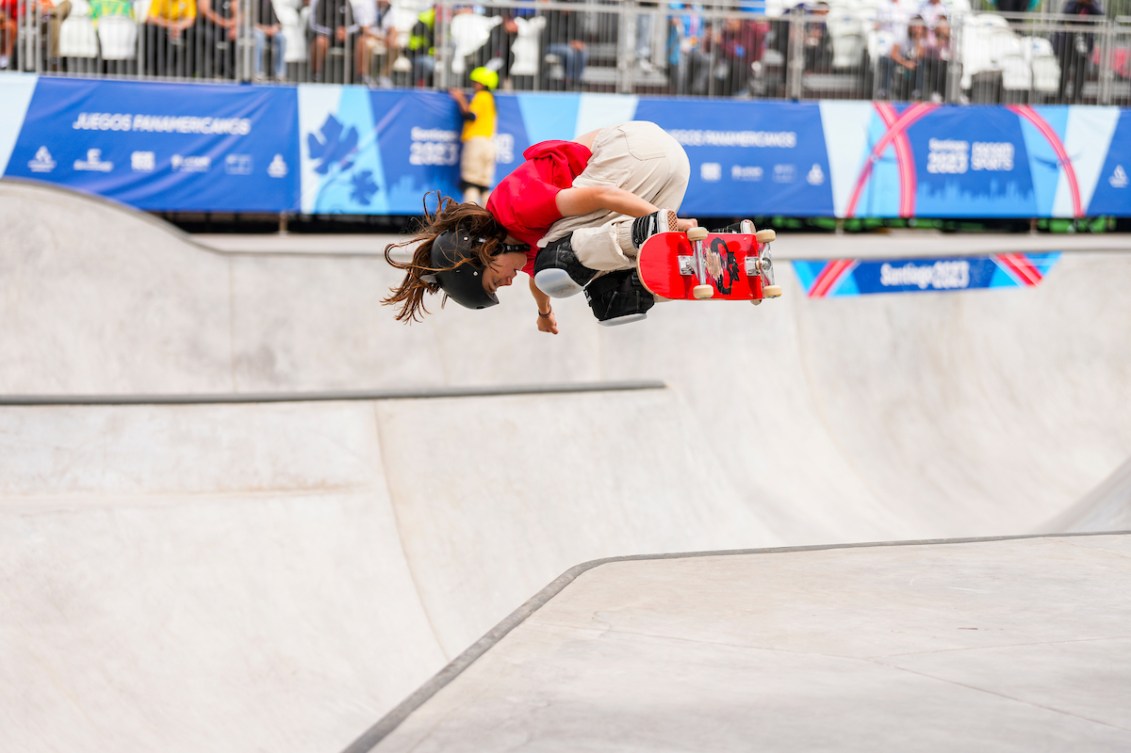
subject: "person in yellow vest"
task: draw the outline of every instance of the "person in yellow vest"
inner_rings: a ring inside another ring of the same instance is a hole
[[[150,5],[142,30],[145,47],[145,72],[159,76],[192,76],[194,71],[194,54],[196,50],[195,22],[198,14],[197,0],[154,0]]]
[[[461,137],[460,188],[463,193],[463,201],[485,206],[494,178],[496,159],[495,139],[497,122],[497,112],[493,93],[499,82],[498,73],[486,67],[479,67],[472,70],[469,75],[474,90],[469,101],[461,89],[451,89],[450,94],[459,107],[464,123]]]
[[[412,86],[426,87],[431,85],[436,62],[435,53],[435,38],[437,15],[437,9],[435,3],[432,6],[419,14],[416,22],[411,29],[405,52],[412,65]]]

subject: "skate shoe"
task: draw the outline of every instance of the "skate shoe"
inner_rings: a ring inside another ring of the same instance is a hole
[[[572,249],[570,236],[552,242],[545,248],[539,251],[535,261],[534,280],[537,287],[548,296],[555,298],[563,298],[575,295],[583,290],[597,272],[581,264]]]
[[[658,233],[677,231],[678,229],[676,213],[668,209],[660,209],[660,210],[636,219],[632,222],[631,235],[632,244],[638,250],[648,238]]]
[[[635,270],[618,270],[596,278],[584,291],[590,307],[602,326],[615,326],[643,320],[647,316],[647,312],[655,303],[655,299],[643,286]]]

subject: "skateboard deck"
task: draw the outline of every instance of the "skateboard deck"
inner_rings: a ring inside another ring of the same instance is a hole
[[[686,232],[664,232],[648,238],[637,254],[637,269],[643,285],[655,296],[674,300],[742,300],[760,302],[763,298],[778,297],[782,291],[773,282],[772,262],[768,253],[768,241],[773,239],[773,231],[765,230],[756,233],[709,233],[700,227]]]

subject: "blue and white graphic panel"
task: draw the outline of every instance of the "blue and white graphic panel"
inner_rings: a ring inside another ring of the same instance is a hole
[[[264,212],[294,211],[298,199],[297,144],[294,135],[296,104],[293,89],[40,78],[26,114],[22,130],[7,166],[6,175],[33,178],[104,196],[142,209],[153,210]]]

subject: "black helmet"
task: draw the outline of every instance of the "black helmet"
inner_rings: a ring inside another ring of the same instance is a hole
[[[430,275],[447,295],[458,304],[471,309],[483,309],[499,304],[496,294],[486,292],[483,284],[483,268],[476,252],[477,247],[487,240],[482,238],[473,239],[471,234],[461,229],[446,231],[435,238],[431,248],[431,266],[443,270]],[[452,267],[467,258],[471,261]]]

